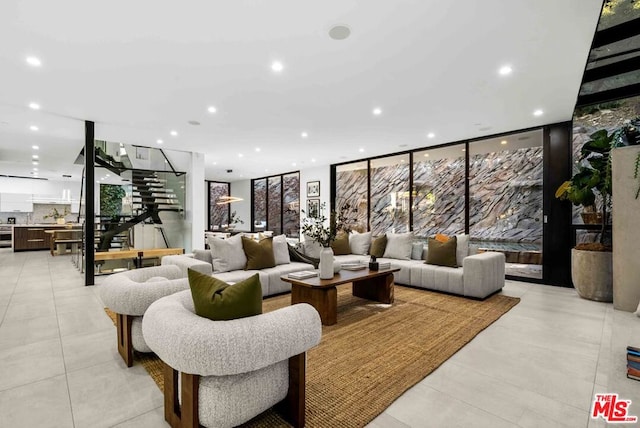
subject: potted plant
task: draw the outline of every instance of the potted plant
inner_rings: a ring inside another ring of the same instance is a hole
[[[583,218],[586,224],[596,223],[601,225],[598,242],[577,244],[572,250],[572,279],[574,286],[581,297],[592,300],[612,302],[612,246],[606,243],[605,236],[612,191],[611,180],[611,166],[610,153],[612,148],[621,144],[622,128],[609,133],[606,129],[601,129],[590,135],[590,140],[585,143],[581,151],[579,171],[569,180],[563,183],[557,190],[555,196],[560,199],[571,201],[576,206],[582,205],[585,209]],[[600,212],[595,210],[597,194],[601,197]]]
[[[56,223],[61,224],[65,224],[65,218],[69,213],[70,215],[70,210],[66,207],[65,207],[63,212],[62,213],[57,210],[57,206],[51,209],[51,210],[48,215],[43,216],[43,220],[44,219],[52,218],[56,220]]]
[[[325,215],[326,203],[322,202],[317,216],[306,216],[302,221],[302,233],[323,247],[320,254],[319,275],[321,279],[328,279],[332,278],[334,273],[333,264],[333,252],[331,245],[339,232],[349,233],[350,229],[346,224],[347,214],[350,208],[349,204],[343,205],[338,212],[332,211],[328,219]],[[300,211],[306,215],[305,210]]]

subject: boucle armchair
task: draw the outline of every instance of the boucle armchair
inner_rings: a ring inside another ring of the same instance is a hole
[[[116,314],[116,319],[118,350],[127,366],[131,367],[133,363],[133,351],[144,352],[151,352],[142,335],[142,318],[149,305],[160,298],[189,288],[188,279],[184,277],[181,270],[176,266],[156,266],[126,271],[109,276],[99,288],[100,296],[104,304]]]
[[[149,346],[165,363],[165,420],[173,427],[233,427],[247,421],[278,403],[286,418],[295,426],[304,426],[305,377],[306,351],[320,343],[321,324],[318,312],[309,304],[298,304],[260,315],[226,321],[215,321],[195,315],[191,291],[183,291],[154,302],[145,313],[142,328],[145,339]],[[181,374],[181,400],[178,400],[178,373]]]

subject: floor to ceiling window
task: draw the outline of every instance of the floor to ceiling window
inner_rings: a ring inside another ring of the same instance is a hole
[[[410,167],[408,154],[404,154],[371,160],[370,165],[371,188],[370,201],[370,225],[373,235],[380,235],[388,232],[399,233],[409,231],[410,204],[409,199],[409,183]]]
[[[450,235],[464,233],[465,229],[465,161],[464,144],[442,147],[413,153],[413,230],[417,236],[426,238],[439,233]]]
[[[503,251],[506,256],[508,274],[542,279],[543,198],[543,150],[542,131],[534,131],[477,141],[469,143],[469,231],[472,241],[482,249]]]
[[[500,251],[506,255],[508,275],[542,279],[543,207],[543,129],[537,129],[494,138],[442,146],[335,166],[335,198],[333,210],[347,204],[353,208],[348,215],[351,227],[371,231],[374,237],[390,232],[400,233],[411,230],[416,237],[425,239],[439,233],[450,235],[468,233],[472,242],[481,251]]]
[[[215,230],[223,227],[223,225],[228,225],[229,221],[229,206],[227,198],[230,196],[230,183],[222,182],[208,181],[208,196],[209,218],[208,230]]]
[[[368,230],[368,207],[369,203],[368,192],[368,162],[366,161],[336,166],[336,207],[338,210],[348,205],[350,209],[345,211],[346,222],[351,229],[363,232]]]
[[[299,172],[267,177],[252,180],[252,189],[253,225],[252,230],[257,232],[262,231],[271,231],[275,234],[285,234],[291,237],[299,237],[300,207],[300,195]]]

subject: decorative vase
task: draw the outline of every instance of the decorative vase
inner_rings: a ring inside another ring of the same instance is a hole
[[[319,274],[319,279],[329,279],[333,278],[334,274],[334,267],[333,263],[334,259],[333,255],[333,251],[331,247],[323,247],[320,253]]]
[[[64,225],[65,223],[65,218],[57,218],[56,221],[56,223],[60,225]]]

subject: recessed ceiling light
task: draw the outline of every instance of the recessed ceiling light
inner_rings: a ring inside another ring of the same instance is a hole
[[[34,150],[39,150],[39,146],[35,145],[33,145],[32,148]]]
[[[429,157],[429,153],[426,153],[422,156],[426,157]]]
[[[217,162],[214,162],[211,164],[216,165],[217,165]]]
[[[244,154],[240,153],[239,152],[238,157],[243,157],[243,155]]]
[[[349,27],[345,25],[334,25],[329,31],[329,35],[332,39],[337,40],[343,40],[349,37],[351,32]]]
[[[33,102],[29,104],[29,107],[34,110],[39,110],[41,108],[40,105],[34,102]]]
[[[316,160],[317,159],[313,158],[312,157],[311,162],[316,162]]]
[[[38,131],[40,129],[37,126],[33,125],[31,125],[30,128],[30,130],[34,131]]]
[[[284,67],[282,63],[279,61],[274,61],[271,66],[271,69],[275,72],[280,72],[282,71]]]
[[[364,148],[360,148],[359,151],[360,153],[361,151],[361,153],[365,151]]]
[[[260,152],[262,150],[258,147],[256,148],[255,149],[256,152]]]
[[[40,164],[36,161],[33,161],[32,163],[33,165],[37,165]]]
[[[431,132],[427,134],[427,137],[430,138],[434,138],[435,136],[436,135],[432,132]]]
[[[39,157],[39,156],[35,154],[33,155],[32,156],[33,159],[38,159]]]
[[[110,177],[110,174],[106,174],[106,177]]]
[[[306,138],[308,137],[308,133],[306,132],[302,132],[301,135],[302,138]]]
[[[170,135],[175,137],[176,136],[178,135],[178,132],[174,130],[171,130],[170,133]]]
[[[34,67],[40,67],[42,64],[40,59],[34,56],[30,56],[26,58],[26,62],[30,65]]]
[[[503,66],[499,69],[499,74],[504,76],[505,75],[509,75],[513,71],[511,66],[507,65]]]
[[[34,166],[33,171],[38,171],[38,169],[39,168],[35,167]]]
[[[162,139],[158,139],[157,138],[156,143],[160,145],[161,144],[163,144],[163,140]]]
[[[502,140],[501,143],[501,145],[506,145],[508,142],[506,140]]]
[[[292,166],[294,166],[295,168],[296,164],[295,161],[294,163],[293,161]]]
[[[209,106],[207,109],[208,112],[212,114],[216,113],[217,111],[216,107],[214,106]]]
[[[541,116],[543,114],[543,110],[539,109],[538,109],[533,112],[534,117],[535,116]]]
[[[382,109],[380,108],[374,108],[373,110],[373,114],[377,116],[382,114]]]

